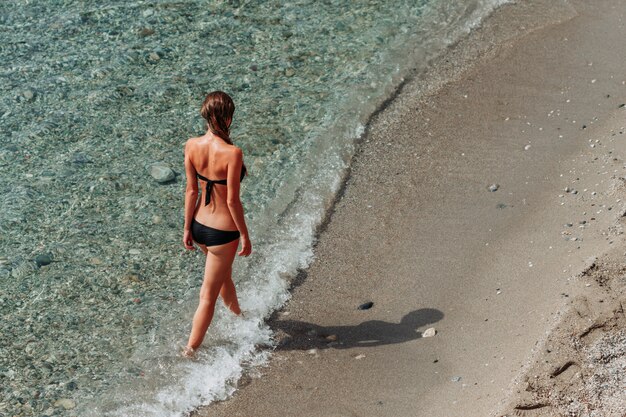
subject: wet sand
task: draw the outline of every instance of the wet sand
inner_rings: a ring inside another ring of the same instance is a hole
[[[614,0],[593,2],[520,2],[499,8],[479,29],[453,47],[438,61],[436,74],[414,74],[380,112],[371,118],[343,187],[318,237],[313,264],[293,280],[292,300],[269,320],[279,342],[268,366],[241,380],[239,389],[231,399],[197,410],[196,416],[435,416],[557,415],[561,408],[533,407],[541,401],[524,386],[549,343],[566,342],[557,330],[578,296],[595,297],[606,289],[583,280],[598,256],[626,252],[620,232],[623,204],[626,109],[620,107],[626,100],[626,27],[626,3]],[[541,380],[554,391],[565,388],[547,377]],[[428,327],[437,330],[433,337],[422,337]],[[373,307],[360,311],[359,304],[372,301]]]

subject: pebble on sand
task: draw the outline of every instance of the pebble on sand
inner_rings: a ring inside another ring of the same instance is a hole
[[[373,305],[374,303],[370,301],[368,302],[366,302],[358,306],[358,309],[361,310],[365,310],[370,309]]]
[[[427,329],[423,332],[422,337],[432,337],[436,335],[436,329],[432,327]]]
[[[492,184],[487,187],[490,192],[494,192],[498,190],[499,189],[499,185],[497,184]]]

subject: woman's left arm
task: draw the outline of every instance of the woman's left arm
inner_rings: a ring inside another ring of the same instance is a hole
[[[185,201],[185,207],[184,211],[185,215],[184,224],[184,233],[183,242],[186,249],[194,250],[193,239],[191,235],[191,226],[198,199],[198,183],[196,175],[196,171],[190,159],[190,151],[191,145],[189,139],[186,143],[184,152],[185,156],[184,160],[187,183],[186,182]]]

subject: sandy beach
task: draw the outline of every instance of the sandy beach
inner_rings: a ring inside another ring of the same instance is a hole
[[[318,234],[313,264],[292,281],[292,299],[268,320],[278,342],[268,366],[242,378],[234,397],[198,410],[194,416],[426,416],[430,417],[528,415],[623,416],[626,409],[624,287],[626,245],[622,232],[625,207],[626,104],[626,3],[616,0],[589,1],[519,1],[501,7],[466,38],[453,45],[437,62],[434,73],[412,75],[370,120],[342,188]],[[357,308],[371,301],[370,309]]]

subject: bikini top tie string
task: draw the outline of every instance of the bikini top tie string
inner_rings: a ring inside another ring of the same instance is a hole
[[[205,205],[209,205],[210,201],[212,188],[215,183],[220,184],[226,184],[226,179],[222,180],[211,180],[205,177],[198,173],[197,172],[197,177],[201,180],[207,182],[205,197]]]
[[[218,184],[227,185],[227,179],[217,180],[211,180],[207,178],[196,172],[197,178],[206,182],[207,182],[205,200],[205,205],[209,206],[211,193],[214,184]],[[243,165],[241,171],[240,177],[240,181],[242,181],[246,174],[247,170]]]

